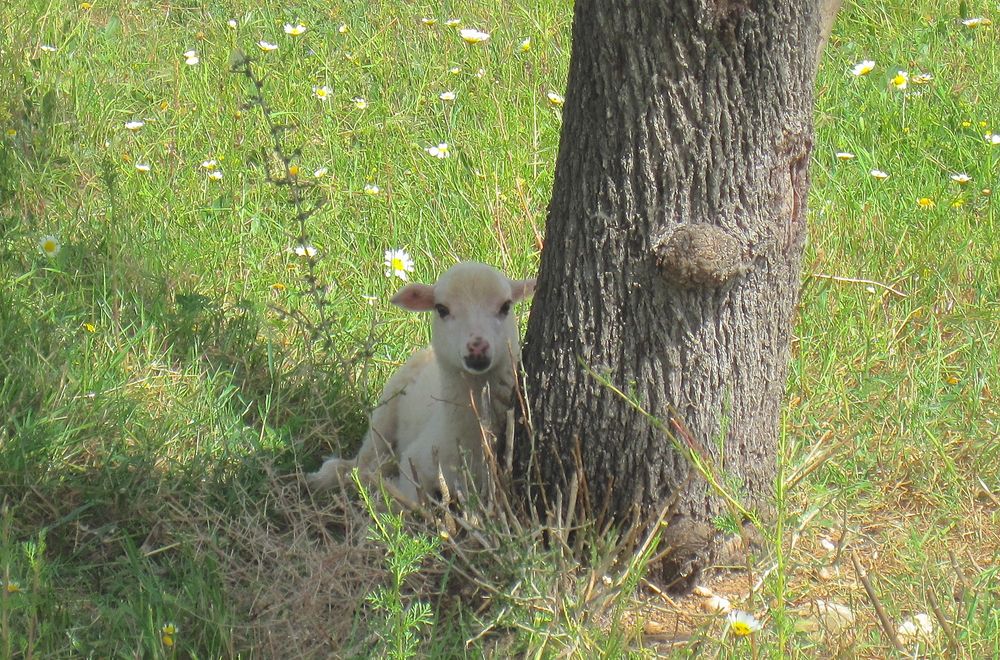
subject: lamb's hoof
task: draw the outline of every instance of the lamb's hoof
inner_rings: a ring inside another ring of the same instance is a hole
[[[321,491],[342,486],[343,481],[353,465],[353,462],[337,458],[332,458],[325,461],[318,471],[306,474],[305,479],[309,488],[314,491]]]

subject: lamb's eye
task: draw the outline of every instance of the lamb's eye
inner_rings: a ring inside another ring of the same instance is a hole
[[[442,319],[446,318],[450,313],[449,308],[442,304],[436,304],[435,309],[439,315]]]
[[[502,317],[507,316],[509,313],[512,305],[512,301],[508,300],[501,306],[497,314]]]

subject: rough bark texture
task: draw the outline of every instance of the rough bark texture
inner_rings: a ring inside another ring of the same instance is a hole
[[[710,521],[727,510],[657,429],[586,372],[588,367],[631,395],[659,419],[686,429],[696,448],[711,455],[747,504],[767,513],[773,490],[778,421],[784,387],[804,239],[815,65],[820,37],[820,2],[693,0],[577,0],[563,128],[539,277],[526,338],[524,365],[534,439],[518,442],[518,460],[525,473],[539,478],[547,491],[569,493],[575,451],[582,460],[581,506],[600,522],[632,523],[636,516],[649,520],[674,498],[663,540],[674,550],[653,572],[680,591],[692,585],[701,569],[716,560],[723,542]]]

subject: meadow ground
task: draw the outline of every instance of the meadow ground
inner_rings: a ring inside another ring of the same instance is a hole
[[[372,520],[361,504],[308,496],[298,478],[326,452],[354,449],[365,414],[387,373],[427,337],[424,322],[386,304],[402,281],[382,264],[387,250],[405,249],[412,259],[411,279],[430,280],[459,258],[489,261],[520,277],[534,271],[559,136],[572,7],[567,1],[432,3],[304,0],[288,4],[181,0],[66,2],[4,2],[0,12],[0,651],[3,657],[229,656],[526,653],[579,655],[664,652],[662,612],[671,612],[692,642],[676,654],[884,657],[893,651],[886,629],[925,612],[932,630],[902,637],[908,651],[971,657],[1000,656],[1000,254],[1000,180],[1000,5],[983,1],[849,2],[838,20],[819,75],[808,245],[783,430],[784,535],[743,581],[764,586],[738,605],[764,624],[749,640],[736,638],[722,616],[660,598],[643,586],[643,608],[631,600],[637,571],[626,572],[598,605],[586,571],[564,574],[565,560],[519,536],[505,551],[460,557],[436,535],[404,530],[389,516]],[[251,104],[254,84],[232,69],[238,49],[252,56],[271,114]],[[459,27],[490,32],[483,44],[463,41]],[[865,566],[876,599],[867,595],[851,558]],[[272,156],[275,135],[290,159],[287,168]],[[745,599],[748,588],[729,585],[726,596]]]

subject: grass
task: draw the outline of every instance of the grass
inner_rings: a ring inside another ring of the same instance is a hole
[[[382,252],[402,246],[414,257],[413,279],[430,280],[457,259],[484,259],[520,276],[535,269],[560,128],[560,111],[545,96],[565,87],[571,7],[565,2],[465,3],[449,8],[401,2],[167,3],[97,1],[88,9],[69,3],[7,3],[0,12],[0,338],[0,653],[6,656],[79,657],[362,653],[388,620],[365,597],[395,583],[397,603],[429,603],[434,625],[417,627],[421,652],[435,655],[655,649],[655,642],[619,615],[628,604],[617,595],[612,627],[580,624],[585,590],[552,575],[559,562],[523,537],[498,559],[478,558],[472,564],[508,591],[470,610],[453,607],[467,567],[436,551],[416,574],[395,581],[363,511],[307,496],[294,476],[329,451],[352,451],[364,427],[364,413],[388,372],[427,337],[424,323],[385,304],[400,282],[383,275]],[[882,655],[891,647],[847,557],[860,557],[891,621],[940,607],[961,654],[987,658],[1000,652],[999,530],[1000,216],[1000,150],[982,137],[1000,129],[1000,49],[995,25],[970,30],[959,23],[960,3],[882,1],[847,6],[838,20],[818,81],[810,231],[784,428],[784,472],[792,476],[816,454],[827,457],[784,495],[789,533],[765,588],[788,606],[769,611],[763,595],[742,604],[765,620],[755,653]],[[301,230],[286,188],[266,181],[282,169],[268,156],[271,140],[245,78],[229,72],[237,48],[253,56],[286,146],[300,170],[309,203],[325,201]],[[699,648],[744,657],[750,647],[722,634],[721,620],[690,614]],[[811,631],[817,599],[847,604],[857,617],[849,632]],[[452,14],[493,35],[487,44],[467,45],[443,22]],[[310,332],[319,317],[306,277],[312,272],[324,294],[322,337]],[[943,653],[950,640],[939,627],[919,648]],[[968,2],[968,16],[1000,17],[992,3]],[[847,72],[863,58],[877,61],[874,72],[859,78]],[[898,69],[912,75],[906,91],[887,87]],[[305,241],[319,249],[314,261],[288,251]],[[47,234],[61,245],[53,258],[37,248]],[[434,159],[425,149],[445,141],[452,157]],[[281,27],[302,20],[309,31],[292,38]],[[221,181],[208,178],[207,160],[217,160]],[[333,91],[324,102],[312,90],[325,84]],[[260,52],[260,38],[279,45],[275,52]],[[934,75],[924,86],[912,80],[921,71]],[[949,177],[962,171],[972,178],[963,186]]]

